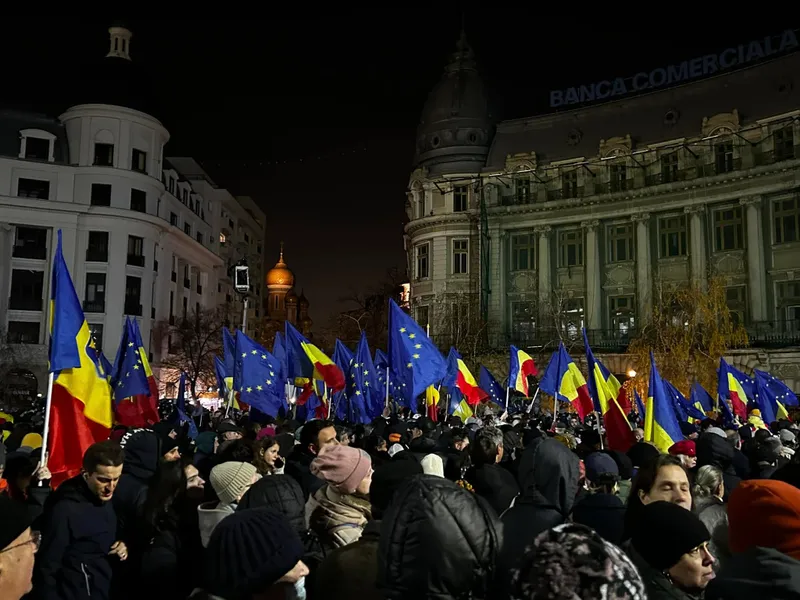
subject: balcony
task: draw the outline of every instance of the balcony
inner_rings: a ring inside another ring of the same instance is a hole
[[[693,167],[677,170],[673,169],[647,175],[645,179],[646,186],[650,186],[685,181],[694,177],[696,173],[696,169]]]
[[[88,248],[86,252],[86,262],[108,262],[108,248]]]
[[[792,346],[800,346],[800,320],[793,319],[791,320],[776,320],[760,322],[751,322],[746,327],[748,334],[749,342],[749,346],[753,348],[782,348]]]
[[[127,257],[127,265],[141,267],[145,267],[145,259],[144,255],[128,254]]]
[[[86,313],[105,313],[105,300],[86,301],[86,299],[83,303],[83,311]]]
[[[142,305],[138,303],[138,299],[126,298],[124,305],[124,314],[131,316],[142,316]]]
[[[190,279],[186,278],[184,278],[183,283],[183,287],[187,289],[190,289],[191,287],[191,283]]]
[[[757,151],[754,155],[754,162],[755,166],[760,166],[769,165],[788,160],[799,159],[800,157],[800,145],[795,146],[779,148],[775,150],[763,151]]]
[[[698,177],[707,177],[729,173],[740,170],[742,162],[741,158],[732,158],[716,160],[710,163],[700,164],[697,167],[697,173]]]

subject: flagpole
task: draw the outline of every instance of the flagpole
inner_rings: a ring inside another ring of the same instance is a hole
[[[43,433],[43,442],[41,450],[40,462],[40,466],[46,467],[46,457],[47,453],[50,424],[51,405],[52,399],[52,393],[54,382],[54,374],[51,370],[48,375],[48,383],[45,409]],[[38,484],[39,488],[43,486],[43,482],[40,478]]]
[[[508,412],[510,395],[510,387],[507,387],[506,390],[505,409],[506,412]]]
[[[596,419],[596,427],[600,440],[601,451],[602,450],[604,450],[603,436],[602,435],[600,424],[600,417],[598,412],[597,411],[593,411],[595,415]]]
[[[389,372],[390,370],[388,365],[387,364],[386,373],[385,398],[385,408],[389,408]]]

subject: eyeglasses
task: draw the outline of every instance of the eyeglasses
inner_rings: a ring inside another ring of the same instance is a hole
[[[41,541],[41,533],[38,531],[31,531],[31,535],[30,539],[26,541],[6,548],[2,550],[0,550],[0,554],[4,553],[29,544],[34,544],[34,552],[38,551]]]

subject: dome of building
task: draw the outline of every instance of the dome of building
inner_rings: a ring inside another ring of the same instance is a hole
[[[292,290],[287,293],[285,297],[285,303],[287,306],[292,305],[292,306],[297,305],[298,301],[298,298],[295,292]]]
[[[467,43],[464,30],[441,79],[431,92],[424,107],[418,129],[415,166],[424,166],[440,172],[474,170],[485,164],[491,140],[492,124],[487,91],[478,72],[473,52]]]
[[[286,286],[290,287],[294,285],[294,276],[284,261],[283,256],[283,248],[281,243],[281,249],[279,259],[275,266],[266,273],[266,282],[267,286]]]
[[[303,292],[301,290],[301,293],[298,299],[298,303],[301,308],[308,308],[310,304],[309,303],[308,299],[305,297]]]

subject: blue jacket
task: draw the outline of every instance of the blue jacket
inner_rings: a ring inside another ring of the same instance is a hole
[[[41,546],[36,557],[33,595],[40,600],[108,600],[112,573],[109,554],[111,547],[116,540],[117,521],[111,502],[103,502],[90,491],[81,475],[65,482],[48,497],[43,516]]]

